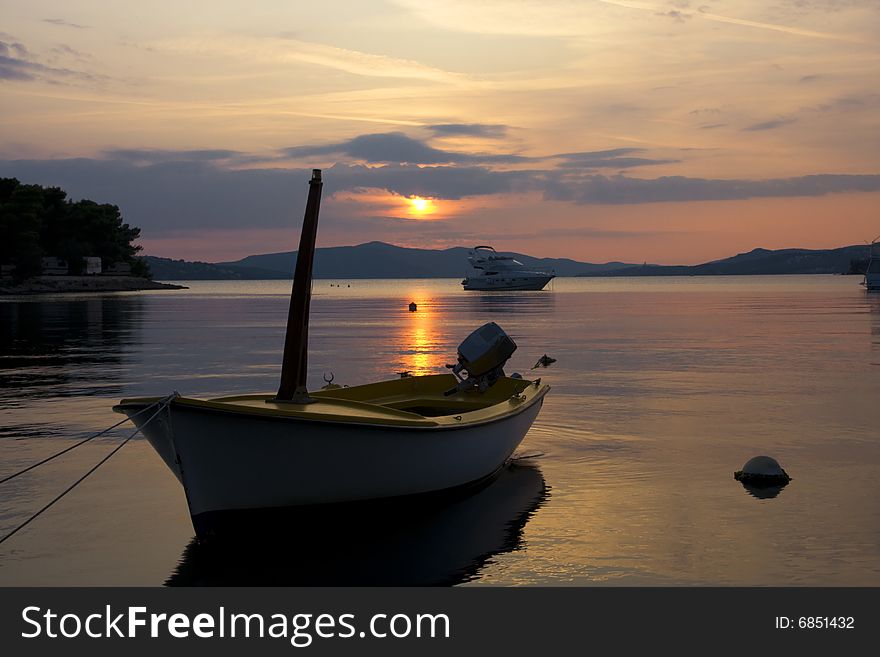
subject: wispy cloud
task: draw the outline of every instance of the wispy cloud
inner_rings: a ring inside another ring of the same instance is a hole
[[[880,175],[848,175],[820,174],[790,178],[761,180],[718,180],[675,176],[652,179],[639,179],[622,176],[583,176],[548,180],[545,186],[545,198],[582,204],[628,204],[672,202],[739,200],[755,198],[792,197],[813,197],[832,193],[853,192],[880,192]]]
[[[796,122],[796,119],[786,118],[780,119],[772,119],[769,121],[762,121],[743,128],[746,132],[760,132],[763,130],[773,130]]]
[[[500,232],[493,234],[482,231],[471,236],[487,241],[502,240],[527,240],[555,238],[577,238],[595,240],[618,240],[641,239],[664,236],[691,234],[695,231],[667,230],[616,230],[596,228],[583,226],[568,228],[552,228],[529,232]]]
[[[392,57],[290,38],[264,37],[259,38],[239,35],[203,35],[205,36],[152,42],[146,46],[152,49],[208,55],[228,59],[244,59],[257,63],[286,63],[311,64],[329,68],[364,77],[382,77],[446,83],[462,83],[468,81],[466,76],[426,65],[414,60]]]
[[[867,93],[860,95],[850,95],[837,97],[819,104],[815,109],[821,112],[825,112],[855,110],[880,105],[880,94],[876,93]]]
[[[101,80],[105,77],[81,71],[49,66],[39,62],[33,54],[22,43],[12,40],[4,41],[0,40],[0,80],[15,81],[30,81],[41,80],[58,81],[64,79],[75,79],[91,81]]]
[[[104,158],[112,160],[117,160],[138,165],[177,162],[238,162],[249,157],[237,151],[222,149],[183,150],[153,149],[111,149],[104,152]]]
[[[438,124],[427,126],[436,136],[470,136],[495,139],[506,137],[508,126],[501,124],[480,124],[455,123],[451,124]]]
[[[59,18],[47,18],[42,20],[43,22],[51,24],[62,27],[67,27],[77,29],[89,29],[90,26],[83,25],[75,23]]]
[[[421,141],[399,132],[363,135],[341,142],[322,145],[299,146],[283,149],[290,158],[326,157],[333,155],[345,155],[352,159],[372,163],[420,164],[474,164],[478,163],[509,164],[531,161],[531,158],[510,154],[494,154],[464,153],[434,148]]]
[[[861,42],[862,40],[852,36],[811,30],[798,27],[739,18],[711,13],[707,6],[701,6],[695,13],[689,14],[706,20],[745,27],[778,32],[796,36],[846,42]],[[660,5],[637,2],[631,2],[627,0],[597,0],[605,4],[668,15],[673,14],[681,16],[681,12],[674,11],[670,12],[663,12]]]
[[[93,60],[92,56],[81,51],[77,50],[66,44],[60,44],[50,49],[50,59],[54,64],[54,61],[67,59],[68,60],[74,60],[83,63],[91,63]]]
[[[771,130],[795,123],[797,121],[792,118],[780,118],[752,124],[742,129],[751,132]]]
[[[21,43],[0,41],[0,79],[11,80],[33,80],[39,70],[39,66],[30,60],[28,51]]]
[[[625,169],[644,166],[673,163],[679,161],[672,159],[657,159],[642,157],[633,157],[634,154],[645,152],[645,149],[631,147],[596,151],[558,154],[552,157],[561,159],[560,168],[594,169]]]
[[[657,12],[657,15],[669,18],[677,22],[682,23],[691,18],[691,14],[687,13],[677,10],[669,10],[667,11],[661,11]]]
[[[830,33],[771,23],[743,19],[715,14],[704,11],[698,11],[697,15],[707,20],[741,26],[751,28],[773,31],[801,37],[829,40],[854,43],[861,42],[861,39],[848,35]]]

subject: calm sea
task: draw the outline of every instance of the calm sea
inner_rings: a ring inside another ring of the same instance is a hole
[[[404,369],[417,374],[443,372],[463,337],[485,321],[497,321],[520,345],[506,371],[540,376],[553,387],[519,453],[532,455],[471,496],[403,519],[383,517],[381,509],[349,523],[339,519],[291,525],[283,535],[255,531],[226,546],[195,545],[181,487],[142,438],[133,441],[54,507],[0,547],[0,585],[320,584],[325,583],[461,583],[503,585],[880,585],[880,294],[867,294],[854,276],[709,278],[557,279],[543,292],[491,293],[463,292],[457,280],[315,281],[311,323],[310,387],[321,387],[323,376],[348,385],[397,376]],[[171,392],[207,396],[276,389],[290,281],[200,282],[183,291],[0,299],[0,478],[120,419],[109,409],[121,397]],[[0,484],[0,534],[4,534],[78,478],[131,430],[126,426],[7,484]],[[794,480],[779,492],[755,496],[732,478],[747,459],[764,453],[777,458]],[[544,353],[558,359],[550,368],[528,371]]]

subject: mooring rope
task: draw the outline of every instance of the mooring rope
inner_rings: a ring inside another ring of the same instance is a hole
[[[527,460],[539,458],[545,456],[545,452],[528,452],[521,454],[515,454],[509,457],[508,461],[512,463],[523,460]]]
[[[139,413],[158,404],[159,407],[142,426],[138,428],[127,437],[123,442],[118,445],[100,461],[61,493],[22,523],[0,539],[0,545],[29,524],[61,499],[94,472],[139,433],[166,408],[170,405],[171,401],[179,395],[175,392],[160,400],[154,404],[142,409]]]
[[[0,480],[0,485],[54,459],[90,441],[105,434],[130,420],[158,405],[163,403],[168,398],[164,398],[140,410],[129,417],[124,418],[115,424],[100,432],[92,435],[46,458]]]

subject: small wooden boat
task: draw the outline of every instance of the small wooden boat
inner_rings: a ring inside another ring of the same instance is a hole
[[[406,377],[351,387],[328,386],[314,393],[306,390],[307,338],[313,256],[321,188],[320,170],[313,171],[293,286],[279,392],[207,399],[176,397],[163,413],[148,421],[143,409],[159,400],[155,397],[122,400],[113,410],[129,415],[182,484],[197,535],[209,534],[215,514],[229,511],[363,501],[442,491],[479,482],[497,473],[523,439],[538,414],[549,385],[504,375],[502,368],[517,346],[494,322],[477,329],[459,346],[458,361],[448,374]]]

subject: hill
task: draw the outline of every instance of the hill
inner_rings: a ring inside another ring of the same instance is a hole
[[[316,250],[314,277],[321,278],[452,278],[465,275],[469,267],[467,261],[468,247],[456,247],[440,250],[408,248],[375,241],[355,246],[321,248]],[[597,264],[580,262],[569,259],[539,258],[523,254],[508,252],[500,252],[514,257],[528,267],[554,271],[561,276],[573,276],[588,272],[605,271],[620,267],[632,266],[625,263],[613,263]],[[222,266],[251,267],[288,273],[291,277],[295,265],[296,251],[250,256],[234,262],[217,263]]]
[[[260,280],[293,278],[281,272],[250,267],[241,267],[222,265],[197,261],[193,262],[152,256],[145,256],[144,258],[154,278],[160,280]]]
[[[646,265],[623,267],[611,271],[580,274],[578,276],[694,276],[717,275],[763,275],[786,274],[834,274],[859,273],[852,271],[855,262],[867,258],[867,245],[854,245],[835,249],[815,250],[793,248],[789,249],[771,250],[759,248],[727,258],[696,265]]]
[[[467,247],[457,247],[441,250],[406,248],[375,241],[355,246],[316,248],[314,278],[364,279],[369,278],[461,278],[468,272]],[[192,262],[147,256],[147,261],[155,278],[162,280],[268,279],[292,278],[296,260],[296,251],[247,256],[239,261],[214,263]],[[589,272],[600,272],[633,265],[619,262],[600,264],[578,262],[570,259],[538,258],[518,253],[505,253],[514,257],[528,267],[555,271],[559,276],[574,276]]]
[[[791,249],[771,250],[758,248],[732,257],[696,265],[637,265],[618,262],[595,264],[560,258],[539,258],[523,254],[506,252],[530,268],[552,270],[559,276],[671,276],[793,274],[832,274],[857,272],[860,260],[867,258],[867,246],[855,245],[827,250]],[[457,247],[439,250],[407,248],[374,241],[362,245],[316,249],[314,278],[364,279],[369,278],[458,278],[468,274],[467,247]],[[296,260],[296,251],[247,256],[238,261],[217,263],[193,262],[148,256],[144,258],[157,280],[224,280],[291,279]]]

